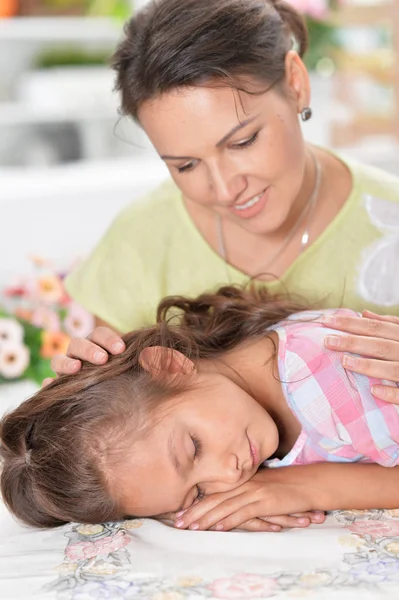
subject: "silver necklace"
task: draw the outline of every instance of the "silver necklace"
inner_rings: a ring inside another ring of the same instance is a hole
[[[265,272],[274,261],[280,256],[299,229],[304,220],[312,214],[316,204],[318,196],[321,180],[321,166],[312,150],[311,153],[315,167],[315,184],[312,193],[297,220],[292,228],[287,234],[279,248],[274,252],[265,265],[261,269],[257,271],[258,273]],[[227,255],[223,229],[222,217],[218,213],[217,221],[218,251],[223,260],[227,263]],[[300,252],[303,252],[308,245],[310,237],[310,217],[307,226],[303,232],[301,238]]]

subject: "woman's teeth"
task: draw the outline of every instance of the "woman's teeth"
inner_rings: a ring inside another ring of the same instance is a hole
[[[239,205],[235,205],[234,208],[236,210],[244,210],[250,208],[260,201],[260,200],[262,197],[264,192],[261,193],[250,200],[244,204]]]

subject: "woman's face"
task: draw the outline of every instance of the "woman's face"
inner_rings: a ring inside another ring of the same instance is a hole
[[[223,374],[196,375],[195,388],[170,401],[146,437],[134,443],[134,451],[115,475],[124,515],[153,516],[189,507],[196,499],[208,494],[231,490],[248,481],[255,473],[261,463],[272,455],[278,447],[279,437],[277,427],[267,412],[243,389]]]
[[[294,202],[300,193],[304,178],[306,158],[304,144],[297,114],[306,106],[308,98],[308,81],[301,62],[294,53],[291,62],[287,60],[287,79],[284,85],[284,92],[276,86],[259,94],[239,93],[229,87],[196,87],[175,89],[143,104],[139,112],[140,121],[159,154],[166,163],[174,180],[187,200],[233,221],[252,233],[269,233],[278,229],[285,221]],[[264,90],[266,85],[256,86],[252,81],[252,89]]]

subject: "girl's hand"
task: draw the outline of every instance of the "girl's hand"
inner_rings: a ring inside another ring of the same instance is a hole
[[[330,315],[324,317],[324,323],[330,327],[352,335],[342,336],[327,336],[324,343],[328,348],[344,352],[346,351],[368,357],[362,358],[344,355],[342,361],[345,368],[351,371],[373,377],[388,380],[398,385],[394,386],[384,386],[380,385],[372,387],[372,392],[377,398],[399,405],[399,317],[391,316],[381,316],[369,311],[364,311],[361,317],[336,316]]]
[[[280,473],[274,478],[274,470],[265,469],[259,472],[248,482],[228,492],[216,493],[208,496],[185,511],[176,515],[175,526],[182,529],[227,531],[236,528],[240,528],[252,531],[280,531],[282,527],[306,527],[312,522],[322,523],[324,519],[323,514],[305,512],[303,517],[301,511],[307,511],[311,508],[306,491],[306,487],[282,482]],[[282,511],[287,514],[281,516]]]
[[[324,512],[320,511],[310,511],[308,512],[298,513],[294,515],[282,515],[271,517],[254,518],[241,524],[237,529],[255,532],[279,532],[286,528],[305,528],[312,524],[322,524],[325,520],[326,516]],[[175,522],[180,520],[176,517],[176,513],[170,513],[156,518],[164,522],[170,526],[176,526]],[[216,527],[210,528],[216,531]],[[184,513],[185,515],[188,511],[187,509]]]
[[[72,339],[68,347],[66,355],[62,355],[56,356],[52,359],[51,366],[57,375],[70,374],[78,372],[82,366],[81,359],[94,364],[101,365],[107,362],[109,354],[121,354],[125,349],[125,345],[122,339],[115,331],[108,327],[102,326],[97,326],[87,338],[76,338]],[[43,386],[53,380],[49,378],[43,381]]]

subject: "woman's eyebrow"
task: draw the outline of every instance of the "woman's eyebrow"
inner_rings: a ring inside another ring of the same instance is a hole
[[[231,130],[216,143],[216,147],[219,147],[225,143],[231,137],[238,131],[255,120],[259,115],[256,115],[243,121],[236,126]],[[160,158],[164,160],[195,160],[195,157],[185,156],[161,155],[160,154]]]
[[[223,144],[238,131],[255,120],[259,115],[256,115],[243,121],[236,126],[231,130],[220,140],[216,143],[216,147],[218,147],[222,145]]]

